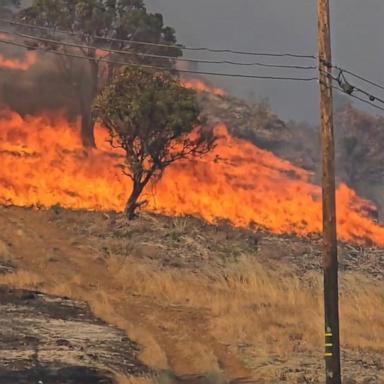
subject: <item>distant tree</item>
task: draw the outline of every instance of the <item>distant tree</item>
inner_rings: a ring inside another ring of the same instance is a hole
[[[180,50],[172,47],[134,44],[132,40],[168,45],[176,42],[173,28],[164,26],[162,15],[148,13],[143,0],[34,0],[31,6],[19,12],[18,17],[25,22],[48,28],[39,30],[22,27],[24,31],[57,40],[69,41],[86,45],[92,48],[68,48],[68,46],[49,43],[38,43],[48,50],[60,50],[62,54],[75,51],[77,55],[81,55],[86,60],[82,60],[65,56],[58,56],[57,62],[60,69],[67,82],[72,86],[80,107],[82,126],[82,139],[84,147],[94,147],[95,143],[93,131],[95,121],[92,111],[92,103],[105,82],[111,79],[116,69],[114,65],[102,63],[101,57],[125,63],[137,63],[154,64],[164,66],[173,66],[173,59],[181,54]],[[104,52],[99,51],[104,48],[130,52],[129,55]],[[169,56],[170,60],[142,56],[143,53]],[[30,40],[30,45],[36,45],[36,41]],[[68,35],[59,31],[70,31]]]
[[[355,108],[352,104],[348,104],[345,108],[334,114],[335,126],[335,139],[338,150],[336,154],[336,164],[339,177],[352,188],[359,189],[359,185],[366,184],[380,184],[384,178],[384,170],[382,165],[384,158],[383,154],[384,134],[383,128],[384,124],[384,120],[380,118],[375,117]]]
[[[160,178],[165,168],[176,161],[193,156],[200,156],[206,154],[214,147],[215,139],[212,130],[204,127],[199,117],[200,111],[195,95],[195,91],[186,89],[170,74],[149,71],[141,69],[125,68],[110,85],[105,88],[96,100],[95,109],[101,121],[108,130],[112,146],[122,148],[125,152],[124,173],[132,179],[132,190],[125,209],[128,219],[134,218],[135,212],[144,202],[138,201],[143,189],[152,178]]]

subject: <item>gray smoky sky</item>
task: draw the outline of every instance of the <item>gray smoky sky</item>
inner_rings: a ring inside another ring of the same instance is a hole
[[[293,52],[307,54],[316,54],[317,48],[316,0],[146,0],[149,11],[162,13],[167,24],[175,28],[179,42],[186,45],[256,51]],[[332,24],[333,56],[335,63],[378,82],[384,83],[384,0],[332,0]],[[285,119],[306,120],[315,124],[318,119],[318,94],[317,83],[291,82],[264,80],[209,78],[213,84],[223,87],[240,97],[255,100],[266,97],[270,100],[273,110]],[[267,70],[255,67],[251,69],[241,68],[240,72],[247,73],[308,76],[316,72],[297,71]],[[199,65],[198,70],[240,71],[227,65],[213,66],[207,64]],[[186,52],[185,57],[212,59],[221,56],[200,52],[191,54]],[[290,59],[283,62],[290,63],[311,64],[311,61]],[[366,89],[384,97],[384,92],[363,84]],[[244,61],[255,61],[256,57],[235,57]],[[368,111],[376,114],[377,110],[367,107]],[[270,57],[263,62],[273,62]],[[284,60],[276,59],[279,63]]]

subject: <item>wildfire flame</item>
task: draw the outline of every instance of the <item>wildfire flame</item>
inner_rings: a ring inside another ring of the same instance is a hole
[[[292,233],[303,235],[321,231],[321,192],[319,187],[310,183],[310,173],[278,158],[269,152],[258,148],[248,142],[232,138],[224,125],[216,126],[216,132],[219,137],[216,149],[204,159],[179,162],[167,169],[162,180],[155,187],[155,196],[150,186],[145,193],[149,203],[148,209],[172,215],[197,215],[210,222],[220,219],[227,219],[235,225],[244,227],[255,223],[277,233]],[[130,189],[130,179],[123,175],[119,166],[122,160],[121,155],[111,150],[106,141],[106,132],[99,126],[96,130],[98,149],[87,152],[82,148],[78,123],[70,123],[63,117],[52,118],[45,116],[23,118],[11,111],[3,111],[0,115],[0,204],[49,207],[55,204],[74,209],[107,210],[122,211]],[[372,208],[371,204],[361,199],[345,185],[341,185],[337,192],[338,214],[338,233],[341,240],[359,243],[368,241],[384,247],[384,229],[361,213]]]
[[[0,38],[1,40],[5,40],[7,41],[11,40],[10,36],[9,34],[0,32]]]
[[[217,96],[224,96],[227,94],[226,93],[223,89],[207,85],[204,81],[197,79],[189,79],[187,80],[185,79],[181,81],[184,87],[189,89],[193,89],[199,92],[206,92],[211,93]]]
[[[15,70],[26,71],[37,62],[37,57],[36,53],[32,52],[26,52],[26,53],[23,59],[13,59],[7,58],[2,54],[0,54],[0,68],[7,69]]]

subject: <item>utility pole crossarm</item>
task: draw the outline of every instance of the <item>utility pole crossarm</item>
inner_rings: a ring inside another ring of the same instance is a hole
[[[339,335],[338,274],[337,245],[336,218],[336,202],[335,181],[333,115],[332,79],[328,74],[330,70],[332,61],[331,49],[330,20],[329,0],[317,0],[318,8],[318,32],[320,95],[321,132],[322,168],[323,214],[324,271],[324,301],[325,323],[325,350],[326,384],[341,384],[340,346]]]

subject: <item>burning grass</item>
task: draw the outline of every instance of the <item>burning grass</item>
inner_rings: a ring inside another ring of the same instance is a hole
[[[42,290],[51,293],[86,300],[99,317],[126,330],[130,337],[144,346],[141,358],[148,364],[160,370],[171,370],[178,375],[219,374],[224,371],[229,378],[249,377],[274,382],[286,374],[288,382],[294,382],[301,375],[318,375],[322,367],[322,286],[320,273],[310,269],[298,279],[294,265],[283,260],[272,260],[265,251],[265,247],[257,247],[263,239],[246,231],[235,230],[225,225],[217,227],[204,224],[194,219],[183,218],[171,219],[147,215],[128,225],[121,223],[118,216],[64,211],[33,211],[8,208],[0,213],[0,228],[9,243],[11,257],[21,269],[13,275],[2,276],[0,281],[7,284]],[[364,359],[368,356],[382,356],[384,352],[384,285],[382,280],[374,280],[356,269],[342,274],[341,290],[342,342],[346,352],[345,364],[355,370],[352,358]],[[296,240],[285,238],[287,252],[293,252],[291,244]],[[24,235],[16,235],[21,229]],[[300,371],[287,372],[292,368]]]
[[[237,227],[259,226],[280,234],[293,233],[302,236],[321,232],[321,189],[310,182],[311,174],[248,142],[231,137],[224,125],[218,125],[215,132],[219,138],[215,150],[208,156],[200,160],[182,161],[168,168],[160,182],[146,189],[145,196],[149,201],[148,210],[175,216],[194,215],[212,223],[225,219]],[[122,211],[130,188],[130,180],[123,175],[119,166],[122,159],[105,144],[106,132],[98,126],[97,133],[99,149],[85,153],[80,142],[79,127],[67,121],[64,117],[34,116],[23,118],[12,111],[3,111],[0,115],[0,160],[2,164],[0,171],[0,203],[21,206],[38,206],[49,207],[59,204],[67,208],[109,211],[108,210]],[[370,219],[366,213],[375,209],[372,204],[361,199],[345,185],[340,185],[337,192],[339,237],[343,240],[361,244],[368,243],[384,246],[384,228]]]
[[[24,57],[23,59],[13,58],[8,58],[6,57],[2,54],[0,54],[0,69],[16,70],[21,71],[26,71],[30,69],[37,61],[37,55],[33,52],[27,52]]]

